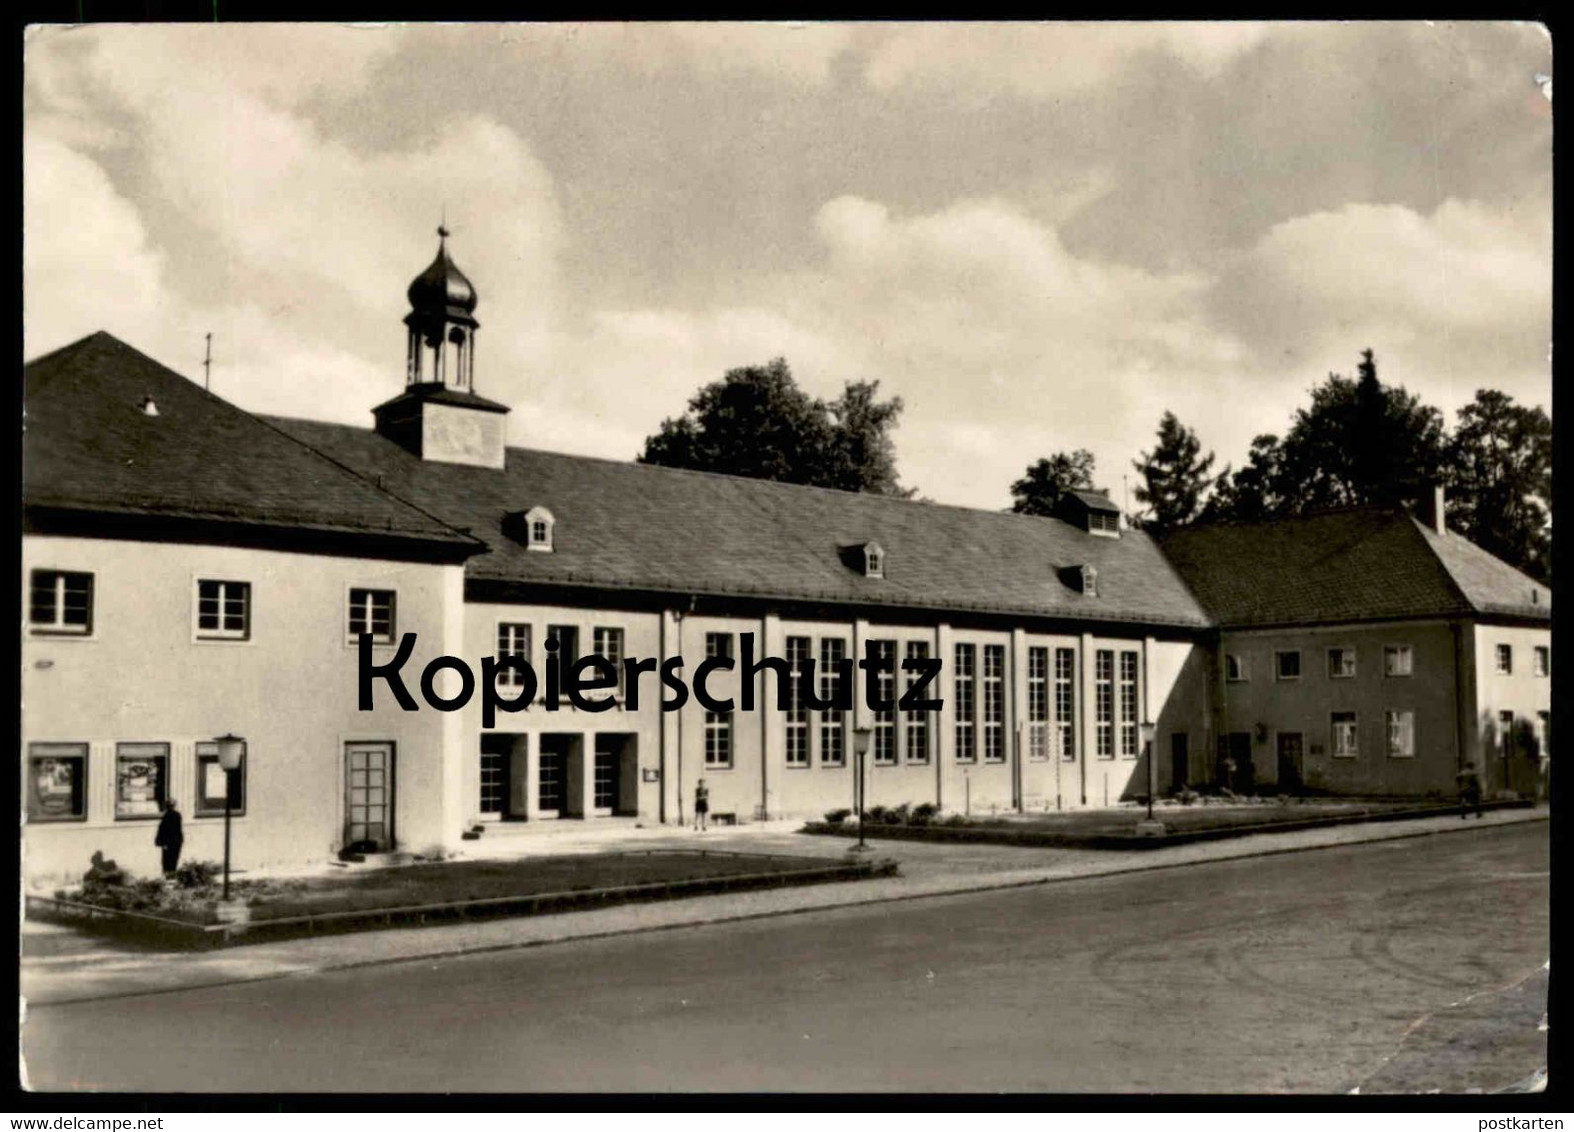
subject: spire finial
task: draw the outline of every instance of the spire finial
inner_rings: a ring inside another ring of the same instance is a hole
[[[446,203],[442,207],[440,215],[440,224],[437,232],[441,240],[446,240],[450,233],[446,226]]]

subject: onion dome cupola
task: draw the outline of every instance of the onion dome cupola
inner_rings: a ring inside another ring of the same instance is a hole
[[[437,383],[456,389],[473,391],[474,336],[479,324],[472,315],[479,299],[473,285],[455,264],[446,247],[448,229],[439,226],[440,247],[432,263],[410,285],[407,292],[411,310],[404,320],[409,330],[407,356],[407,384]]]
[[[410,284],[407,293],[411,309],[403,320],[408,329],[406,388],[403,393],[373,410],[377,431],[423,459],[501,469],[506,465],[505,417],[509,407],[478,396],[474,391],[474,342],[478,324],[473,314],[479,298],[473,285],[454,263],[445,245],[450,232],[441,226],[439,251],[429,267]]]

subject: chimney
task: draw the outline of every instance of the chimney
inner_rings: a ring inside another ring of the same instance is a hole
[[[1446,534],[1446,510],[1445,489],[1440,485],[1432,485],[1429,502],[1424,500],[1421,508],[1423,521],[1439,535]]]

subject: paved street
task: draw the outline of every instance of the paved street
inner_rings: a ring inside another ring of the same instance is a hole
[[[1347,1091],[1495,1088],[1525,1077],[1544,1063],[1544,963],[1548,956],[1548,825],[1533,823],[1010,890],[920,900],[162,994],[32,1008],[23,1045],[33,1087],[159,1090],[760,1090]]]

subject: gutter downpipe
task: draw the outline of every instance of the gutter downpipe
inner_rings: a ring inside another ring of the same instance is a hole
[[[677,824],[681,827],[686,824],[684,812],[683,751],[684,753],[683,730],[684,711],[680,708],[676,713],[677,741],[676,761],[677,779],[676,790]],[[674,655],[683,657],[683,624],[687,613],[692,613],[695,603],[695,596],[689,595],[688,611],[676,610],[673,615],[677,626],[677,649]]]

